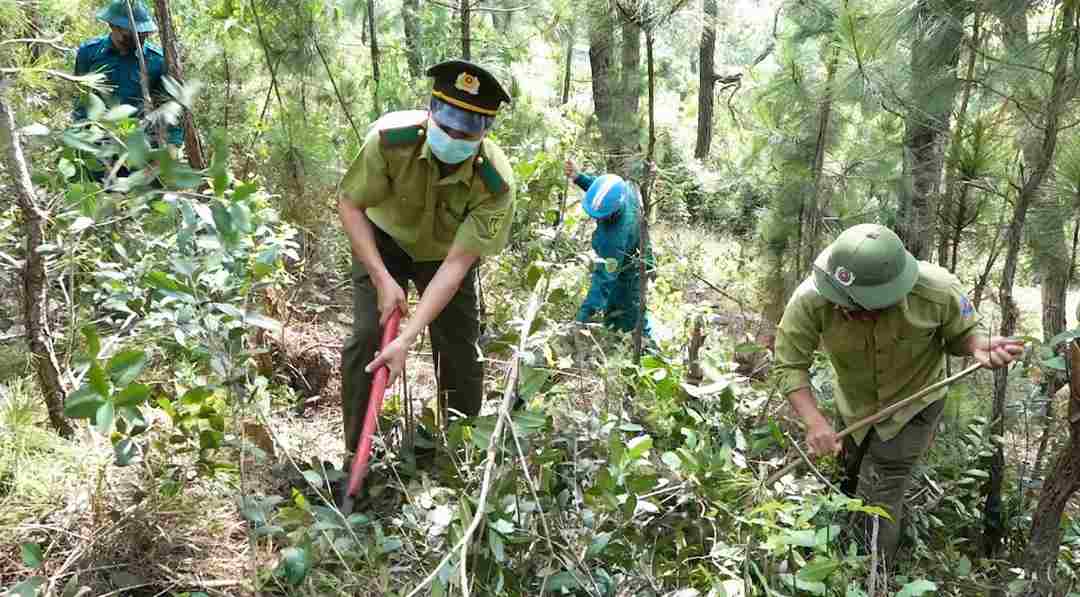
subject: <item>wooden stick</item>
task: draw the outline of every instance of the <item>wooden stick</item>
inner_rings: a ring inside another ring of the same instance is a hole
[[[976,363],[954,375],[929,386],[916,393],[858,421],[837,434],[838,440],[879,422],[885,419],[929,394],[935,391],[958,381],[983,367],[982,363]],[[765,482],[765,486],[770,486],[804,462],[800,459],[790,463],[769,477]]]

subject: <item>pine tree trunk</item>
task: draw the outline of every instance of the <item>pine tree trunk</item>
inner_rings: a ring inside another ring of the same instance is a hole
[[[961,197],[956,197],[960,174],[954,165],[947,168],[945,188],[939,208],[939,224],[943,229],[952,228],[953,234],[951,238],[943,232],[940,236],[938,252],[938,263],[955,273],[956,261],[965,215],[969,188],[966,184],[960,191]],[[955,147],[960,145],[966,132],[967,114],[974,85],[974,73],[981,42],[981,29],[983,13],[976,11],[971,36],[971,48],[968,52],[960,103],[956,116],[956,123],[953,128],[951,144]]]
[[[619,86],[616,68],[613,63],[614,35],[614,16],[602,2],[591,3],[589,35],[590,46],[589,50],[593,104],[602,139],[608,155],[608,165],[612,163],[611,156],[618,144],[617,136],[615,95]]]
[[[178,81],[184,81],[182,65],[177,48],[177,42],[170,10],[168,0],[155,0],[157,19],[161,45],[163,49],[169,76]],[[190,110],[186,109],[182,112],[181,121],[184,134],[184,148],[189,165],[196,170],[201,170],[207,167],[203,145]]]
[[[699,49],[699,67],[698,71],[699,79],[697,135],[694,154],[696,158],[701,159],[708,157],[711,147],[715,93],[714,95],[715,73],[714,61],[716,38],[716,26],[717,4],[716,0],[703,0],[703,28],[701,41]]]
[[[638,23],[623,18],[621,25],[621,44],[619,110],[616,114],[616,161],[614,170],[626,177],[630,177],[632,173],[632,164],[640,154],[639,131],[639,109],[642,83],[641,62],[641,46],[642,28]]]
[[[49,301],[46,257],[39,250],[45,241],[48,214],[38,205],[18,134],[14,115],[4,96],[7,83],[0,76],[0,147],[4,148],[2,159],[5,170],[13,179],[15,198],[24,219],[24,233],[26,237],[26,249],[23,276],[23,313],[28,341],[40,390],[43,395],[51,425],[61,436],[70,437],[74,430],[62,412],[67,393],[53,348],[47,313]]]
[[[403,0],[402,16],[405,51],[409,73],[412,79],[417,80],[423,77],[423,64],[420,43],[419,0]]]
[[[829,137],[829,128],[832,115],[834,79],[837,70],[838,50],[834,47],[826,67],[826,76],[824,94],[819,107],[817,136],[815,143],[815,154],[812,166],[813,190],[802,211],[801,220],[802,225],[800,254],[805,258],[799,266],[798,278],[810,270],[819,250],[821,227],[821,210],[824,163]]]
[[[560,105],[565,105],[569,100],[572,78],[572,72],[574,49],[576,37],[576,20],[571,19],[567,33],[566,46],[564,62],[564,72],[562,92]]]
[[[1030,580],[1025,597],[1051,597],[1054,593],[1058,557],[1063,533],[1061,522],[1066,504],[1080,488],[1080,340],[1074,340],[1068,350],[1067,359],[1070,364],[1070,396],[1068,414],[1070,425],[1070,444],[1059,454],[1053,473],[1047,477],[1034,513],[1030,539],[1024,553],[1025,569]]]
[[[471,61],[471,6],[468,0],[460,0],[459,8],[460,22],[460,29],[462,45],[462,58],[467,61]]]
[[[1011,295],[1025,219],[1029,205],[1035,200],[1052,165],[1057,143],[1061,116],[1070,93],[1067,85],[1069,56],[1075,33],[1075,8],[1067,1],[1060,21],[1061,33],[1057,42],[1057,54],[1051,91],[1044,115],[1045,124],[1037,151],[1033,152],[1027,170],[1030,174],[1022,184],[1015,202],[1014,215],[1008,234],[1008,251],[1002,276],[999,301],[1003,314],[1000,334],[1007,337],[1014,333],[1018,310]],[[1001,509],[1001,495],[1004,471],[1004,448],[999,442],[993,457],[989,487],[984,513],[983,553],[988,557],[995,557],[1000,553],[1005,532]],[[1005,370],[996,370],[991,434],[1004,436],[1006,377]],[[1035,524],[1041,524],[1036,518]]]
[[[928,0],[921,0],[918,6],[911,55],[910,97],[914,104],[908,113],[905,138],[905,155],[906,175],[911,178],[906,195],[901,201],[899,233],[909,251],[918,259],[929,259],[934,247],[937,211],[936,204],[940,189],[943,166],[943,146],[949,130],[949,124],[955,96],[956,67],[959,59],[959,48],[963,38],[962,24],[967,7],[956,2],[950,12],[938,13]]]
[[[379,65],[380,53],[377,39],[376,8],[375,0],[368,0],[367,7],[368,28],[370,36],[370,49],[372,66],[373,88],[373,103],[375,114],[381,113],[380,88],[380,70]]]
[[[635,361],[640,362],[643,346],[643,333],[647,312],[648,278],[647,257],[650,245],[649,230],[649,220],[651,213],[651,189],[653,172],[651,166],[655,152],[655,82],[653,30],[649,28],[646,32],[648,103],[648,144],[641,192],[642,202],[642,216],[640,222],[639,261],[639,280],[640,298],[639,315],[633,335]]]

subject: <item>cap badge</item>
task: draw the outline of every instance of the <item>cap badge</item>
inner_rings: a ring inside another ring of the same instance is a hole
[[[851,286],[855,279],[854,274],[850,271],[843,267],[838,267],[834,274],[834,278],[841,284],[846,287]]]
[[[466,72],[462,72],[458,76],[455,83],[455,87],[472,95],[478,95],[480,84],[479,79],[470,73]]]

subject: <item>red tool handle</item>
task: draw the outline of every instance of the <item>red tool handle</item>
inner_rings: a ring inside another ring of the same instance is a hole
[[[377,370],[374,375],[360,438],[351,466],[349,482],[347,487],[346,496],[355,496],[361,489],[368,470],[373,438],[378,415],[381,409],[389,376],[389,368],[384,365]],[[385,326],[380,346],[380,352],[397,337],[401,318],[401,313],[399,309],[395,308]]]

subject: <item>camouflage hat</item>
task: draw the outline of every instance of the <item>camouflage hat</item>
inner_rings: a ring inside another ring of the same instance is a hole
[[[145,5],[141,2],[132,0],[131,5],[136,27],[134,29],[130,26],[127,0],[115,0],[97,13],[97,19],[122,29],[133,30],[139,33],[150,33],[158,30],[154,20]]]
[[[917,260],[906,250],[901,240],[891,229],[875,224],[860,224],[847,229],[828,247],[819,255],[814,264],[814,281],[817,291],[829,301],[846,308],[870,310],[884,309],[900,302],[913,288],[918,277],[919,266]]]

